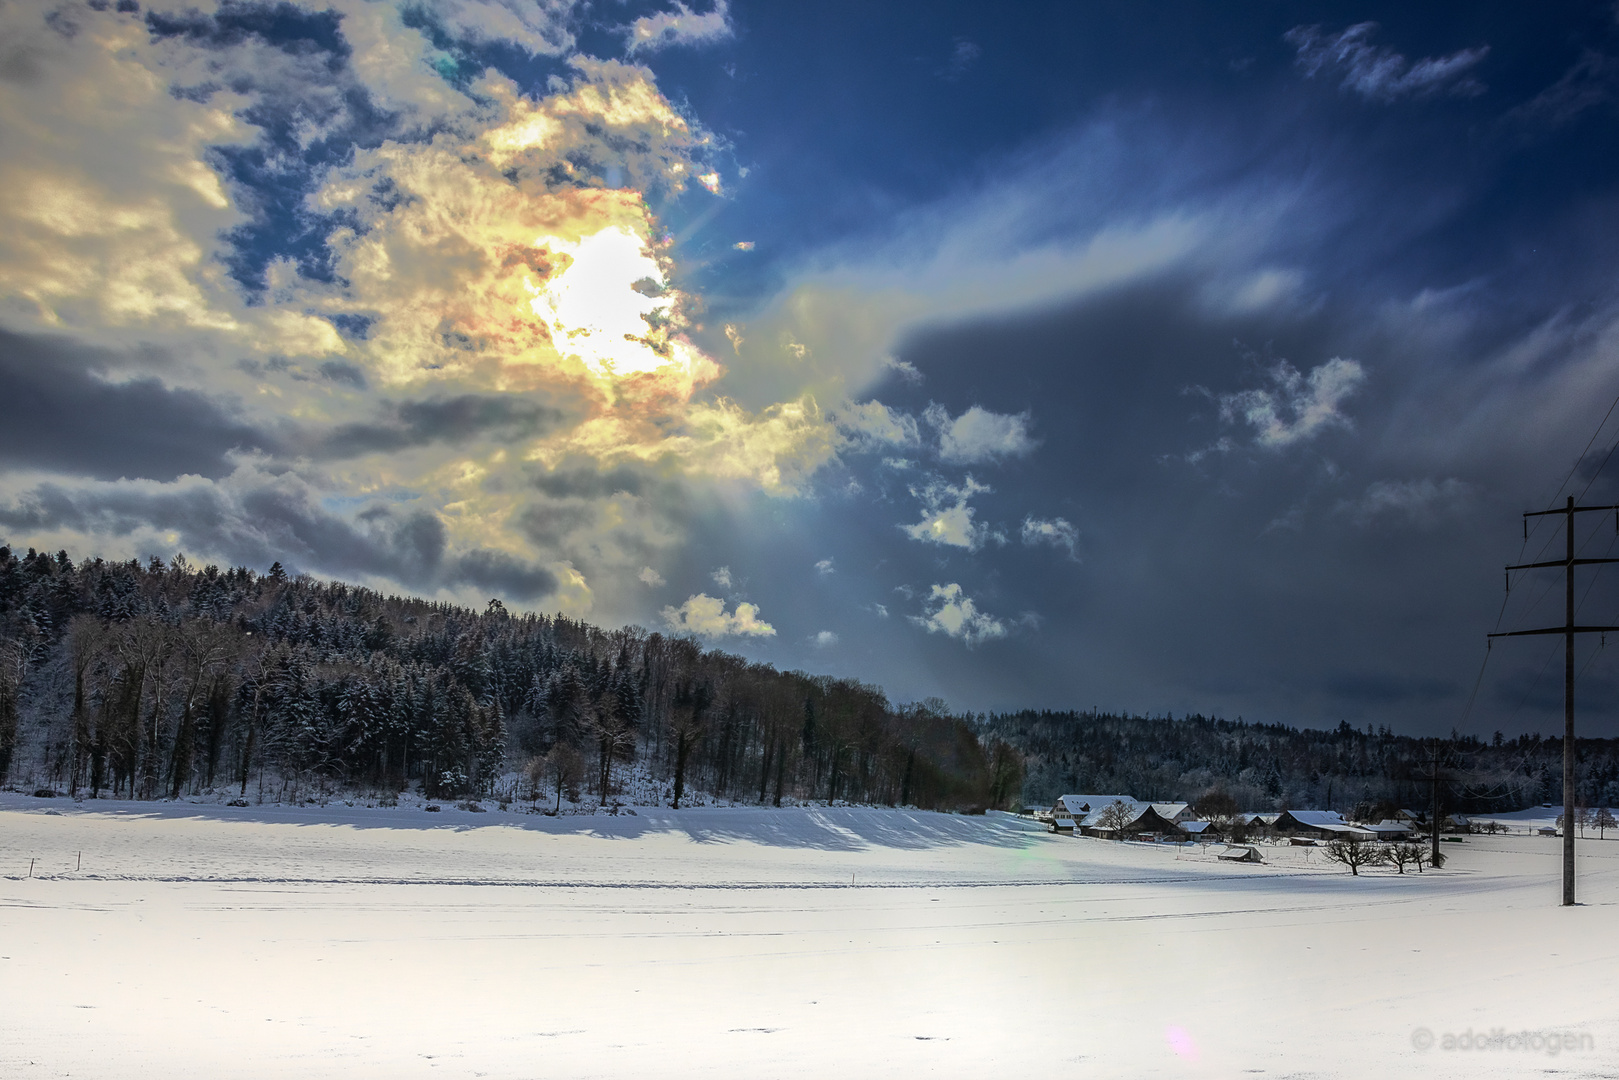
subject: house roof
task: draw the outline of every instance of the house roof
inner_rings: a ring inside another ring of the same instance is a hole
[[[1188,820],[1175,823],[1184,831],[1193,835],[1197,835],[1202,833],[1211,827],[1211,823],[1207,821]]]
[[[1219,859],[1230,861],[1257,862],[1262,861],[1257,851],[1249,847],[1232,847],[1218,854]]]
[[[1278,816],[1289,817],[1298,824],[1320,828],[1347,825],[1342,815],[1335,811],[1325,810],[1289,810]]]
[[[1060,796],[1056,804],[1078,817],[1111,804],[1116,801],[1121,801],[1131,806],[1137,806],[1137,800],[1127,795],[1068,794]]]
[[[1347,837],[1355,837],[1363,839],[1378,835],[1367,828],[1346,822],[1338,812],[1322,810],[1290,810],[1278,815],[1278,823],[1284,818],[1289,818],[1296,823],[1304,827],[1327,832]]]
[[[1375,824],[1369,824],[1354,826],[1380,836],[1408,836],[1411,831],[1409,827],[1403,823],[1390,821],[1385,821]]]
[[[1169,821],[1176,821],[1178,817],[1190,817],[1190,804],[1183,802],[1155,802],[1151,804],[1153,808],[1160,816]]]

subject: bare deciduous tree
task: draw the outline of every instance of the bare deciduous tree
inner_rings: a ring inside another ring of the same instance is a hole
[[[1384,865],[1389,861],[1389,854],[1383,845],[1373,842],[1369,843],[1354,838],[1328,840],[1323,849],[1328,858],[1349,867],[1353,875],[1358,876],[1360,867]]]
[[[1137,816],[1135,809],[1122,800],[1115,800],[1099,812],[1095,826],[1098,830],[1113,833],[1114,839],[1123,839],[1123,829]]]
[[[1385,862],[1396,867],[1397,871],[1403,875],[1407,866],[1415,866],[1419,872],[1431,862],[1431,852],[1428,846],[1420,842],[1406,841],[1390,844],[1385,849]]]

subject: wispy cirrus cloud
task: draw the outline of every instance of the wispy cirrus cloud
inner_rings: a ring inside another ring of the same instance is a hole
[[[676,46],[690,46],[712,43],[732,36],[734,32],[730,22],[728,0],[714,0],[712,10],[701,13],[695,12],[683,2],[677,2],[672,10],[661,11],[638,18],[624,32],[629,53],[646,52]]]
[[[1344,401],[1356,392],[1365,380],[1365,371],[1355,359],[1334,358],[1303,373],[1282,359],[1264,372],[1268,386],[1215,395],[1223,421],[1244,423],[1254,430],[1254,442],[1261,447],[1279,449],[1314,438],[1327,429],[1353,427],[1352,419],[1340,409]]]
[[[1025,518],[1021,527],[1021,541],[1026,546],[1048,545],[1066,550],[1071,558],[1077,558],[1076,550],[1078,537],[1075,526],[1060,516],[1050,519],[1040,519],[1031,515]]]
[[[1380,27],[1374,22],[1362,22],[1335,34],[1325,34],[1320,26],[1296,27],[1285,34],[1283,38],[1297,49],[1297,64],[1308,78],[1321,74],[1341,76],[1340,87],[1374,102],[1389,103],[1401,98],[1440,95],[1471,97],[1484,93],[1486,87],[1470,73],[1489,53],[1489,45],[1463,49],[1449,55],[1411,61],[1387,45],[1374,45],[1371,40]]]
[[[1363,528],[1384,525],[1403,525],[1431,529],[1445,517],[1458,512],[1475,491],[1474,486],[1453,477],[1439,480],[1424,478],[1413,480],[1379,480],[1368,485],[1359,497],[1338,502],[1334,510]]]

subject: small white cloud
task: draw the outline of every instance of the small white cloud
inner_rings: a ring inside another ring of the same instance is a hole
[[[1045,544],[1066,549],[1072,559],[1076,556],[1077,532],[1073,525],[1060,516],[1046,521],[1032,516],[1025,517],[1021,530],[1021,538],[1024,545],[1029,546]]]
[[[1008,630],[1003,622],[978,610],[973,600],[965,595],[958,583],[944,585],[933,585],[922,616],[909,616],[910,620],[931,633],[943,633],[972,647],[984,641],[1005,636]]]
[[[798,360],[804,360],[810,353],[808,346],[789,338],[783,344],[784,351]]]
[[[827,648],[835,645],[839,642],[839,637],[835,632],[823,630],[817,633],[811,640],[813,645],[818,648]]]
[[[921,440],[917,419],[903,411],[892,409],[875,400],[862,403],[849,403],[839,408],[832,418],[841,434],[855,444],[857,448],[872,448],[881,444],[903,447],[918,446]]]
[[[915,462],[911,459],[896,457],[885,457],[881,463],[884,467],[898,471],[903,471],[911,469],[915,466]]]
[[[1342,402],[1356,391],[1365,380],[1364,368],[1354,360],[1334,358],[1303,375],[1285,360],[1279,362],[1266,373],[1272,386],[1218,395],[1217,399],[1223,420],[1245,422],[1256,430],[1255,442],[1264,447],[1280,448],[1309,439],[1331,427],[1352,428],[1352,421],[1339,408]]]
[[[1340,501],[1334,509],[1338,513],[1347,516],[1361,527],[1369,527],[1387,522],[1406,524],[1420,528],[1431,528],[1447,515],[1456,512],[1473,492],[1473,486],[1453,477],[1438,481],[1425,478],[1418,480],[1382,480],[1370,484],[1358,499]]]
[[[823,576],[828,576],[834,573],[833,559],[829,557],[815,562],[815,568],[818,573]]]
[[[660,573],[651,567],[643,567],[637,575],[638,579],[650,587],[657,588],[665,585],[666,581]]]
[[[731,636],[750,636],[754,637],[775,636],[776,630],[772,625],[760,620],[758,607],[750,603],[738,603],[733,613],[726,612],[723,600],[702,593],[688,598],[680,607],[665,606],[661,613],[666,624],[676,633],[689,633],[708,638],[721,638]]]
[[[1283,38],[1297,49],[1297,63],[1308,78],[1323,72],[1342,73],[1341,88],[1373,101],[1388,103],[1403,97],[1423,97],[1441,94],[1468,98],[1483,93],[1486,87],[1469,73],[1489,52],[1488,46],[1460,50],[1448,56],[1427,58],[1413,62],[1387,46],[1373,46],[1369,40],[1379,27],[1375,22],[1362,22],[1334,35],[1324,35],[1319,26],[1293,28]]]
[[[739,327],[734,324],[728,323],[724,325],[724,332],[735,353],[740,356],[740,349],[745,340]]]
[[[722,194],[722,188],[721,179],[718,173],[713,171],[698,175],[696,178],[699,183],[712,194],[717,195]]]
[[[998,414],[974,405],[958,417],[952,418],[943,406],[932,404],[924,412],[924,417],[939,433],[941,458],[947,462],[966,464],[994,461],[1002,458],[1022,456],[1033,450],[1035,445],[1028,432],[1029,414]]]
[[[728,566],[723,566],[712,572],[711,577],[715,584],[722,588],[731,588],[733,583],[732,575]]]
[[[663,11],[638,18],[626,31],[628,52],[651,51],[677,45],[700,45],[723,39],[732,35],[733,31],[728,19],[728,0],[715,0],[713,11],[703,14],[696,14],[683,3],[676,3],[673,11]]]
[[[923,374],[910,362],[898,359],[892,356],[886,356],[881,363],[881,369],[895,373],[905,382],[912,385],[919,385],[924,379]]]
[[[743,252],[750,252],[755,250],[755,241],[738,241],[732,245],[735,250]]]
[[[975,494],[992,490],[989,486],[978,483],[969,475],[960,487],[937,481],[922,488],[911,488],[911,493],[923,502],[923,518],[918,523],[900,528],[914,540],[977,551],[988,539],[1003,539],[985,523],[974,521],[975,511],[967,502]]]
[[[889,611],[886,605],[879,603],[873,603],[870,608],[878,618],[885,619],[889,617]]]

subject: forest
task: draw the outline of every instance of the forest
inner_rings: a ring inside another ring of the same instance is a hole
[[[1432,795],[1431,777],[1437,768],[1442,809],[1469,813],[1506,812],[1562,799],[1562,740],[1530,734],[1509,739],[1497,732],[1488,740],[1454,733],[1443,739],[1415,738],[1383,728],[1360,730],[1345,722],[1327,730],[1202,717],[1130,716],[1091,712],[1024,711],[987,716],[979,727],[984,738],[1004,740],[1018,749],[1025,769],[1024,797],[1030,806],[1048,806],[1065,793],[1124,793],[1144,799],[1227,802],[1247,811],[1292,808],[1333,809],[1361,820],[1379,820],[1398,808],[1427,809]],[[1619,806],[1619,739],[1576,739],[1578,798],[1582,806]]]
[[[509,613],[497,599],[480,611],[284,573],[193,566],[185,559],[109,562],[0,547],[0,786],[93,798],[169,799],[197,795],[292,802],[347,791],[386,800],[409,788],[428,798],[614,805],[634,795],[679,805],[712,800],[766,804],[837,801],[966,811],[1048,805],[1065,792],[1121,793],[1154,800],[1215,800],[1253,810],[1312,806],[1372,818],[1394,807],[1426,807],[1436,761],[1447,809],[1505,812],[1561,797],[1561,741],[1534,735],[1424,739],[1342,724],[1328,730],[1212,718],[1039,711],[957,716],[941,701],[895,705],[878,688],[852,680],[778,670],[682,638],[630,627],[607,631],[567,617]],[[1589,807],[1619,804],[1619,740],[1581,739],[1578,744],[1580,801]]]
[[[430,799],[501,798],[615,804],[633,778],[678,805],[696,798],[783,805],[784,800],[840,801],[976,811],[1017,802],[1021,777],[1011,748],[981,735],[969,721],[926,706],[894,707],[879,689],[853,681],[772,669],[679,637],[629,628],[607,631],[565,617],[510,613],[495,599],[482,612],[286,574],[278,563],[262,575],[246,568],[194,567],[185,559],[114,562],[0,548],[0,785],[83,797],[170,798],[207,793],[291,802],[347,789],[383,798],[411,787]]]

